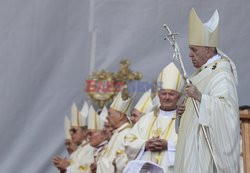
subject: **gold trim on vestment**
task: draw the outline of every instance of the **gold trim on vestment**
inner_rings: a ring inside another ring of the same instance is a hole
[[[173,123],[175,120],[176,113],[174,113],[174,115],[172,119],[170,121],[167,128],[164,132],[164,133],[158,131],[158,130],[157,128],[158,135],[156,136],[153,135],[155,137],[161,137],[162,135],[164,136],[160,139],[163,139],[168,140],[172,131],[172,127]],[[149,130],[147,136],[148,141],[152,135],[150,135],[155,132],[152,132],[152,131],[155,126],[156,122],[157,119],[158,121],[159,113],[159,109],[155,109],[154,114],[154,119],[150,122],[152,122]],[[160,151],[156,157],[157,163],[158,165],[161,162],[162,158],[163,151],[161,151],[161,153]],[[150,153],[151,155],[151,160],[153,160],[152,157],[152,152]]]
[[[151,99],[151,97],[149,96],[143,106],[140,111],[143,113],[146,113],[144,112],[146,107]]]
[[[111,147],[109,147],[106,148],[103,156],[107,156],[111,153],[110,152],[114,146],[115,144],[115,142],[114,142],[113,143]],[[118,133],[128,128],[131,128],[131,124],[127,124],[126,126],[118,130]],[[115,139],[116,140],[113,140],[116,141],[119,135],[117,135]],[[108,146],[108,144],[106,145]]]
[[[127,107],[123,113],[125,113],[128,117],[127,113],[126,113],[130,106],[132,102],[132,98],[130,101],[130,102]]]

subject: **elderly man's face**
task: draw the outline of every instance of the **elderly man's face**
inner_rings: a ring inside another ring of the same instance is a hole
[[[107,140],[110,140],[112,136],[113,132],[113,129],[110,125],[108,121],[106,121],[104,125],[103,131],[107,137]]]
[[[76,145],[81,145],[82,141],[87,137],[88,132],[87,128],[77,127],[71,127],[70,132],[72,140]]]
[[[65,142],[64,143],[67,150],[69,154],[69,155],[77,149],[77,145],[74,143],[73,142],[73,141],[69,139],[65,139]]]
[[[95,131],[97,132],[92,132],[90,137],[89,140],[90,144],[92,147],[96,147],[106,140],[106,138],[105,134],[101,131]]]
[[[162,109],[167,111],[176,109],[176,105],[180,96],[178,92],[173,90],[167,89],[162,89],[158,94],[160,101],[161,107],[160,105],[161,109]]]
[[[121,113],[111,108],[110,108],[108,112],[108,114],[107,119],[110,126],[114,129],[118,128],[117,126],[119,123],[121,119],[121,115],[122,117]]]
[[[91,135],[99,130],[93,129],[88,129],[88,131],[86,139],[89,141],[91,136],[93,136]]]
[[[133,125],[139,120],[142,114],[142,113],[137,110],[138,109],[133,109],[133,111],[132,111],[130,119]]]
[[[190,44],[189,49],[189,57],[191,58],[193,65],[195,68],[199,68],[208,61],[209,57],[208,56],[208,49],[209,49],[208,47],[196,46],[191,46]]]

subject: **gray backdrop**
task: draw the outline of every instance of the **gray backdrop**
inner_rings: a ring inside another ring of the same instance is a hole
[[[188,13],[193,6],[203,21],[207,21],[217,7],[219,11],[220,22],[219,47],[234,60],[238,68],[239,84],[238,90],[240,104],[250,104],[249,89],[250,83],[248,75],[250,60],[248,56],[250,41],[250,24],[249,19],[250,1],[244,0],[231,1],[225,0],[103,0],[0,0],[0,142],[0,172],[7,173],[51,173],[56,171],[51,162],[52,156],[56,154],[66,156],[63,144],[63,117],[69,113],[71,104],[74,100],[80,108],[87,95],[83,93],[83,83],[87,76],[94,70],[106,69],[112,71],[118,71],[120,59],[129,58],[132,62],[132,69],[144,73],[143,81],[152,81],[158,74],[163,67],[171,61],[172,52],[168,42],[163,40],[164,34],[162,24],[166,23],[175,31],[181,33],[178,39],[184,61],[189,73],[194,70],[189,60],[187,43]]]

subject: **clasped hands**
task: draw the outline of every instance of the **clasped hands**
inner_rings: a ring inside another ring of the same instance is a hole
[[[59,156],[55,156],[52,161],[57,168],[61,171],[66,171],[67,167],[70,165],[70,161],[66,159]]]
[[[90,168],[92,172],[92,173],[96,173],[97,166],[96,162],[95,162],[91,164]]]
[[[146,150],[150,151],[154,151],[155,152],[160,151],[167,150],[167,146],[168,146],[167,140],[158,138],[159,137],[154,137],[152,138],[147,141],[146,140],[146,144],[145,146]]]

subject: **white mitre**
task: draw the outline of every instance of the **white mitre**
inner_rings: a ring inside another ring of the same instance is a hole
[[[133,100],[130,98],[129,98],[125,100],[122,99],[122,92],[119,92],[117,96],[114,99],[110,107],[111,108],[122,113],[126,114],[128,117],[130,114],[131,108]]]
[[[99,121],[99,116],[92,105],[91,105],[89,109],[88,119],[87,123],[88,121],[88,129],[95,130],[96,130],[100,129],[100,125],[99,123],[100,119]]]
[[[100,123],[100,129],[103,129],[104,127],[105,122],[107,121],[106,117],[108,116],[108,111],[106,107],[107,106],[104,106],[99,116],[99,121],[100,119],[99,125]]]
[[[151,89],[149,90],[143,94],[137,103],[134,108],[135,109],[144,114],[145,114],[151,111],[154,107],[153,101],[152,100]]]
[[[216,9],[213,15],[209,20],[207,23],[203,24],[202,22],[196,13],[194,9],[195,8],[192,8],[189,15],[189,45],[202,46],[213,47],[217,47],[218,45],[218,33],[219,15],[217,10]]]
[[[64,130],[65,134],[64,132],[65,136],[65,139],[67,139],[71,140],[70,129],[71,124],[69,119],[68,116],[65,116],[64,121]]]
[[[81,112],[80,111],[83,121],[83,126],[87,126],[87,122],[89,109],[88,103],[85,101],[82,107]]]
[[[79,112],[77,107],[75,103],[73,103],[71,109],[71,126],[79,127],[83,127],[86,126],[86,119],[84,119],[80,112]]]
[[[185,83],[183,78],[180,72],[173,62],[172,62],[166,66],[161,72],[158,77],[157,82],[162,84],[162,89],[169,89],[174,90],[180,93],[181,92],[183,88]]]

